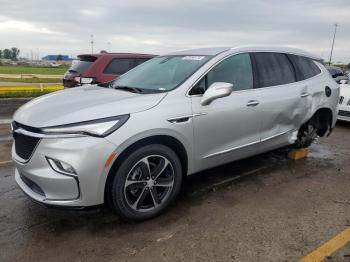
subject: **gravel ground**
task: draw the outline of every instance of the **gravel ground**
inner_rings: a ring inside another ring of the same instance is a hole
[[[350,124],[340,123],[329,138],[321,139],[320,143],[312,146],[307,159],[295,161],[286,158],[287,150],[279,150],[240,161],[194,175],[188,178],[177,202],[164,214],[152,220],[136,224],[123,223],[110,211],[103,209],[81,212],[61,211],[44,208],[33,203],[19,190],[14,181],[14,166],[10,164],[0,166],[0,261],[204,261],[297,261],[346,228],[350,226],[350,139]],[[349,245],[334,253],[328,261],[349,261]],[[3,158],[9,157],[8,149],[3,149],[6,142],[0,143]]]

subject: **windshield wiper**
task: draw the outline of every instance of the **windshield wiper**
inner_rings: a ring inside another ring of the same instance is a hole
[[[143,90],[139,88],[126,86],[115,86],[112,88],[116,89],[123,90],[135,93],[143,93]]]

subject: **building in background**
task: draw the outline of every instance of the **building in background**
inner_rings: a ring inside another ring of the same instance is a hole
[[[72,58],[71,58],[67,55],[48,55],[44,57],[42,57],[42,60],[49,61],[71,61],[74,59]]]

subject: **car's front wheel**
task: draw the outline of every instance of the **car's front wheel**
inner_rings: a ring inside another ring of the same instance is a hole
[[[171,202],[173,202],[178,194],[181,186],[182,174],[181,163],[178,156],[173,150],[166,146],[158,144],[153,144],[139,148],[127,156],[118,169],[114,177],[111,191],[110,192],[113,206],[117,213],[123,218],[128,220],[139,221],[151,218],[159,214],[167,208]]]

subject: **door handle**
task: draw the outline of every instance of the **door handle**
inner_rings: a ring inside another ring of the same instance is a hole
[[[254,107],[260,104],[259,101],[255,100],[251,100],[247,102],[247,106],[252,107]]]
[[[307,92],[303,92],[303,94],[302,92],[300,96],[303,97],[301,98],[307,97],[311,94]]]

